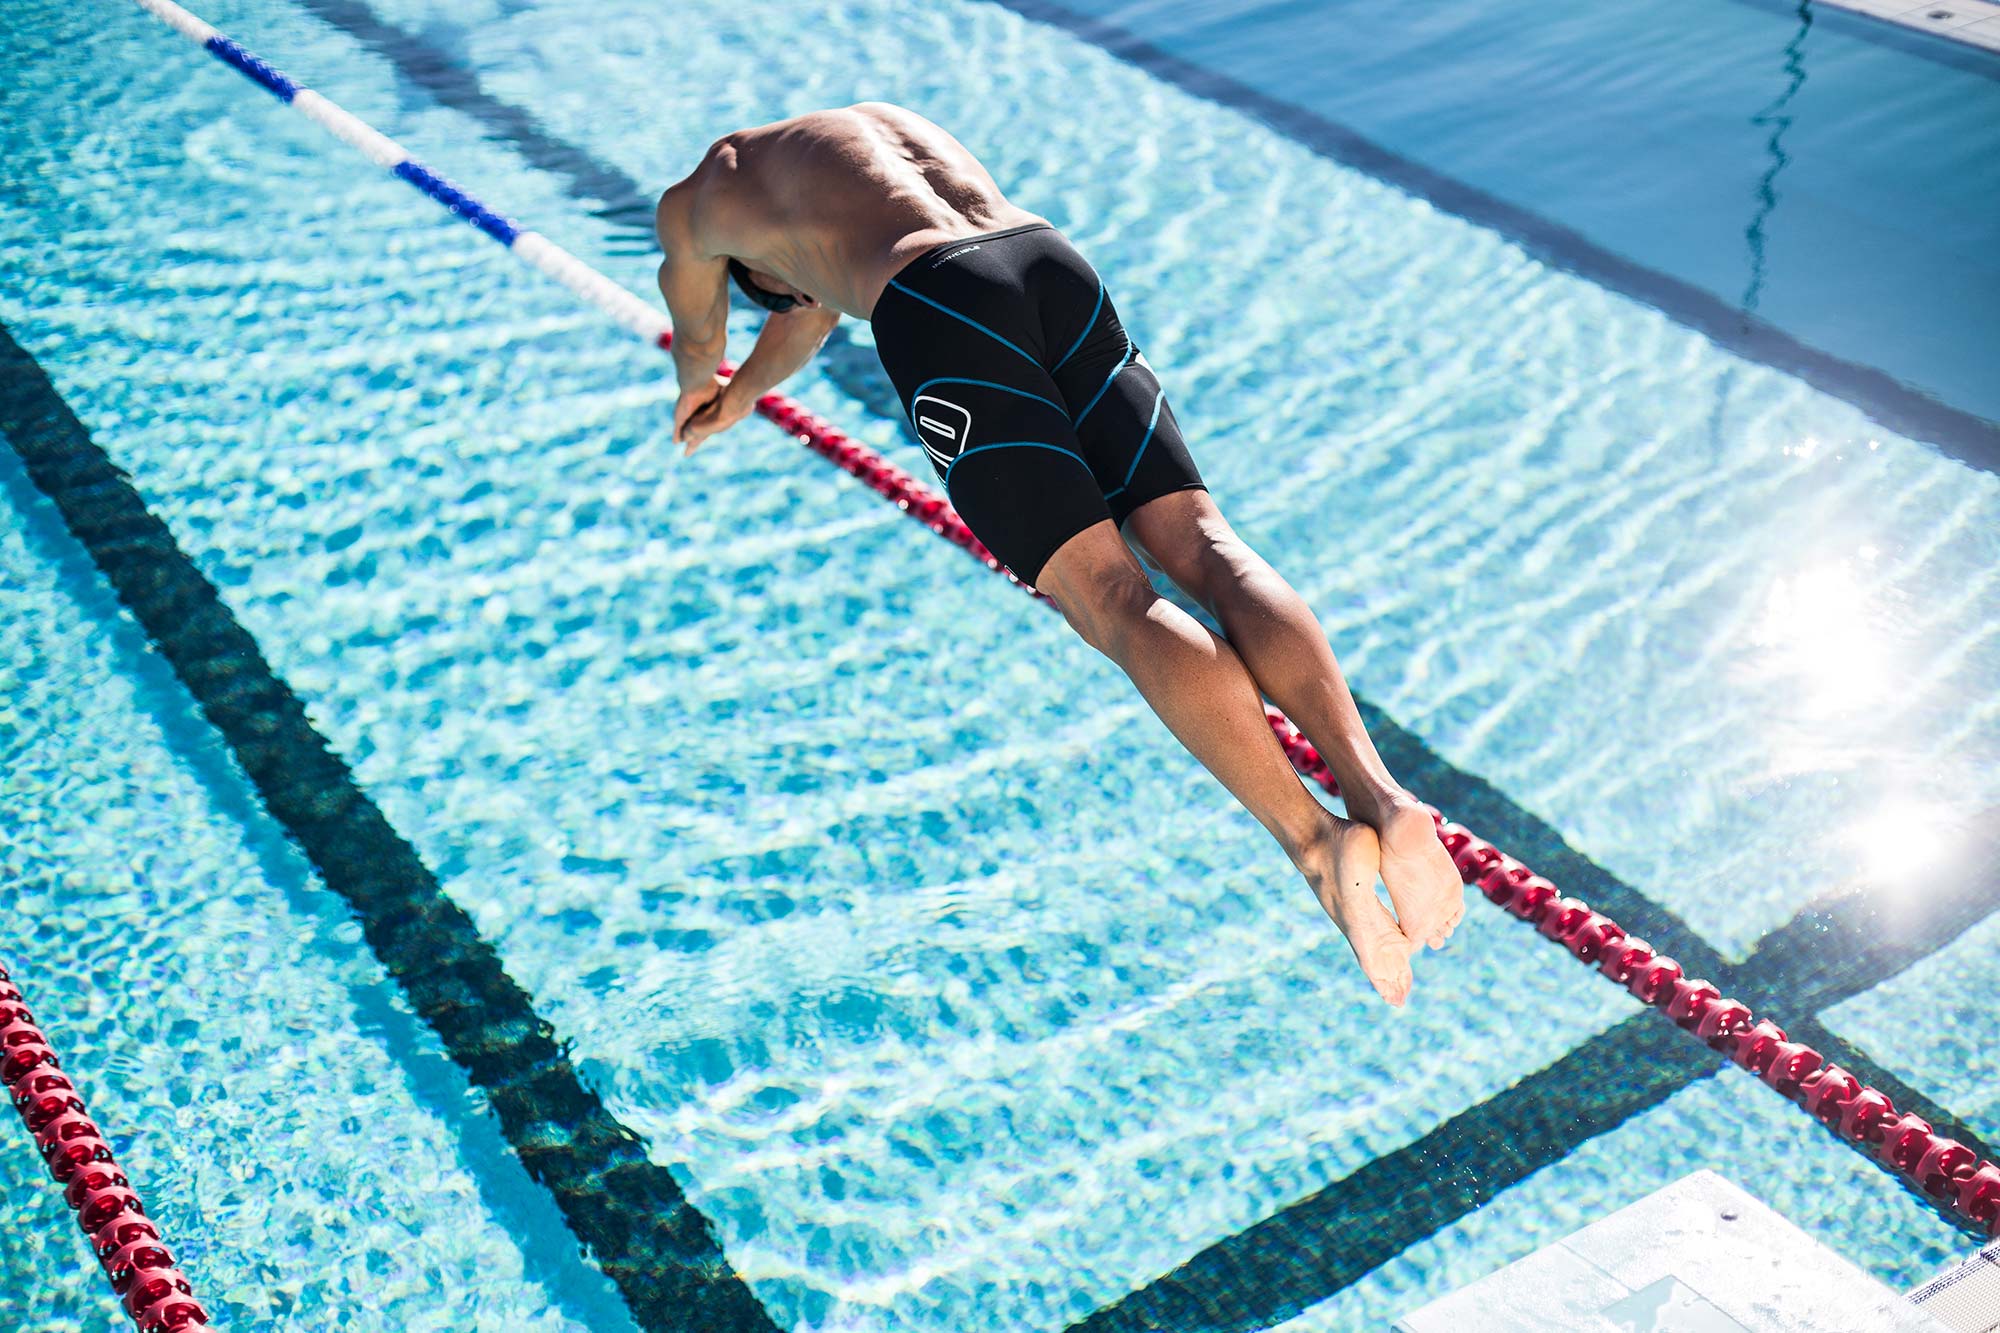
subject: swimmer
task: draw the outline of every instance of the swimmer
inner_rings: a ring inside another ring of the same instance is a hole
[[[1394,780],[1369,739],[1321,626],[1298,594],[1230,528],[1201,479],[1153,369],[1130,337],[1097,273],[1052,223],[1007,201],[985,168],[950,134],[912,111],[869,101],[737,131],[714,142],[694,171],[664,191],[655,214],[680,392],[673,437],[688,452],[744,419],[763,396],[805,364],[844,314],[870,323],[883,365],[950,501],[973,532],[1018,578],[1050,596],[1079,636],[1122,668],[1175,736],[1276,839],[1351,946],[1368,980],[1392,1006],[1407,1002],[1413,953],[1442,946],[1463,916],[1463,886],[1424,806]],[[1350,818],[1338,818],[1306,790],[1265,720],[1261,694],[1290,716],[1331,766]],[[734,377],[720,377],[731,281],[769,315]],[[1135,549],[1217,620],[1221,638],[1154,589]],[[1374,892],[1378,873],[1395,910],[1392,916]]]

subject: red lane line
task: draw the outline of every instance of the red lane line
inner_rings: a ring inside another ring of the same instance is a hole
[[[2000,1166],[1936,1132],[1921,1116],[1898,1111],[1885,1093],[1863,1083],[1807,1045],[1788,1040],[1783,1029],[1720,992],[1709,980],[1685,978],[1680,965],[1510,856],[1427,806],[1464,882],[1479,888],[1484,896],[1614,982],[1803,1108],[1850,1143],[1872,1152],[1925,1196],[2000,1237]],[[882,456],[781,394],[761,397],[756,409],[807,447],[849,472],[919,521],[1031,595],[1053,606],[1049,597],[1023,583],[984,547],[946,500]],[[1266,717],[1295,767],[1337,797],[1339,788],[1319,754],[1282,712],[1266,705]]]
[[[0,966],[0,1076],[54,1179],[64,1187],[64,1193],[124,1309],[143,1333],[163,1333],[210,1324],[210,1315],[194,1296],[126,1174],[117,1165],[105,1135],[89,1115],[73,1082],[61,1072],[60,1061],[4,966]]]

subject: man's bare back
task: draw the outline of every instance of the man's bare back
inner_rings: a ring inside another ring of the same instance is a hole
[[[883,102],[866,102],[845,108],[818,111],[727,135],[712,145],[694,172],[663,195],[661,211],[689,206],[688,237],[701,250],[742,260],[753,272],[779,281],[759,283],[773,290],[809,294],[822,306],[865,321],[890,278],[908,259],[941,242],[985,231],[1045,220],[1008,202],[986,169],[951,134],[914,112]]]

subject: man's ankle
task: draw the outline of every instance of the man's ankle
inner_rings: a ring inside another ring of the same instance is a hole
[[[1388,835],[1392,828],[1422,822],[1429,825],[1431,818],[1429,808],[1406,790],[1396,787],[1369,794],[1364,799],[1346,802],[1350,816],[1375,828],[1379,834]]]
[[[1301,834],[1280,840],[1288,857],[1299,871],[1309,877],[1329,872],[1332,866],[1335,837],[1342,823],[1338,817],[1328,811]]]

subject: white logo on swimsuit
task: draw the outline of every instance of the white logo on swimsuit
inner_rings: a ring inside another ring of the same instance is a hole
[[[911,406],[911,418],[921,442],[938,467],[945,468],[964,448],[968,439],[971,423],[970,413],[966,408],[934,396],[924,395],[915,399]]]
[[[953,250],[933,262],[929,267],[933,269],[947,261],[982,247],[978,243]]]

